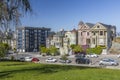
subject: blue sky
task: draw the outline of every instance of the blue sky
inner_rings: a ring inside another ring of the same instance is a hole
[[[21,22],[22,24],[22,26],[44,27],[48,27],[52,29],[52,31],[59,31],[60,29],[71,30],[74,28],[78,29],[78,24],[81,20],[85,22],[95,23],[100,22],[107,24],[115,25],[117,28],[117,32],[120,32],[120,28],[119,30],[120,24],[120,0],[30,0],[33,11],[33,13],[31,16],[30,14],[26,15],[23,17]]]

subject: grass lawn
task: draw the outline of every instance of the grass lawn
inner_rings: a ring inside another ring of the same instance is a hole
[[[57,65],[43,64],[39,64],[23,62],[0,62],[0,80],[120,80],[120,70],[105,69],[99,68],[93,68],[83,67],[79,67],[63,65]]]

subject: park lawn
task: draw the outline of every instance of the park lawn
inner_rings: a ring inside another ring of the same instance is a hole
[[[80,67],[75,66],[61,65],[56,65],[44,64],[40,64],[39,62],[39,64],[28,62],[0,62],[0,80],[120,80],[120,70],[107,69],[97,68]]]

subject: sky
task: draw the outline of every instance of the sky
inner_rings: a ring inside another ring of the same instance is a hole
[[[77,29],[78,27],[78,23],[81,21],[85,22],[94,23],[94,24],[98,22],[105,23],[103,24],[115,25],[117,29],[117,32],[120,32],[120,0],[30,0],[31,6],[33,10],[32,14],[28,14],[24,15],[21,19],[22,26],[40,27],[44,27],[51,28],[52,31],[60,31],[60,29],[68,30],[72,30],[73,28]]]

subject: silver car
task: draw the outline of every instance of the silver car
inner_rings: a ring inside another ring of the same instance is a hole
[[[102,59],[99,63],[99,65],[103,65],[110,66],[116,66],[120,64],[115,60],[113,59],[109,59],[105,58],[107,59]]]

